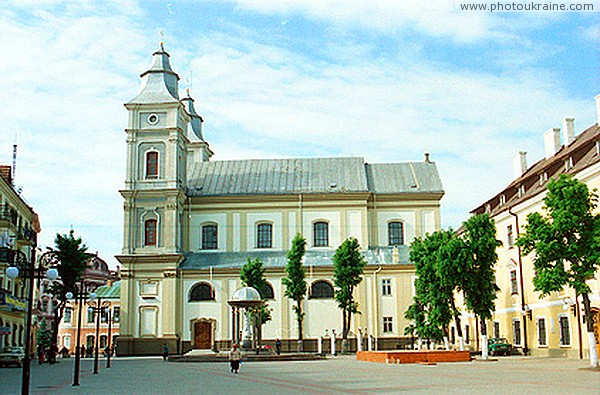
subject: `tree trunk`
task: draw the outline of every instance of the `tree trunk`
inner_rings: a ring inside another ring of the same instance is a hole
[[[597,350],[596,345],[596,341],[594,331],[594,321],[592,316],[590,302],[588,294],[582,294],[586,322],[586,326],[588,339],[590,360],[590,366],[596,368],[598,367],[599,363]]]
[[[482,343],[481,347],[482,355],[482,359],[487,360],[488,358],[488,346],[487,331],[485,319],[482,316],[480,320],[481,329],[481,333]]]
[[[464,346],[465,346],[463,337],[462,332],[461,323],[459,314],[455,313],[454,315],[455,325],[457,333],[457,337],[459,342],[459,349],[460,351],[464,351]],[[451,306],[453,311],[456,311],[454,299],[452,297],[451,299]]]
[[[303,321],[302,306],[302,302],[301,300],[297,300],[297,309],[296,314],[297,312],[298,330],[298,340],[301,341],[303,340]]]

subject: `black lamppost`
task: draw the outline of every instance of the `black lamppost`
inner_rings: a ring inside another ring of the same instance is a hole
[[[41,255],[37,267],[35,267],[35,247],[32,249],[30,262],[22,251],[16,250],[7,250],[8,262],[14,265],[7,268],[6,273],[7,277],[13,279],[20,276],[28,282],[28,298],[25,334],[25,356],[23,361],[21,394],[29,394],[30,380],[31,344],[31,336],[32,314],[33,298],[34,280],[46,277],[52,281],[57,279],[59,275],[58,270],[50,265],[54,266],[57,262],[54,253],[50,251]]]
[[[76,297],[78,309],[77,333],[76,338],[76,348],[74,369],[74,373],[73,386],[79,386],[80,384],[79,380],[80,376],[81,345],[80,337],[81,335],[81,326],[83,303],[84,298],[86,293],[84,283],[85,282],[81,281],[78,288]],[[96,294],[92,292],[88,295],[92,301],[96,298]],[[74,295],[68,291],[66,295],[67,299],[71,299]]]
[[[106,300],[103,304],[103,310],[104,308],[107,313],[108,327],[108,332],[107,353],[107,359],[106,368],[110,368],[111,356],[112,351],[111,348],[111,337],[112,321],[111,302],[107,301]]]
[[[94,352],[94,365],[93,374],[98,374],[99,342],[100,317],[101,309],[100,304],[101,306],[101,298],[97,297],[94,292],[94,298],[90,298],[90,302],[88,302],[88,306],[93,309],[96,320],[96,332],[94,344],[95,349]]]

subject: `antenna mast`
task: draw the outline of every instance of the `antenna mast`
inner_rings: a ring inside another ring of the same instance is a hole
[[[17,143],[13,144],[13,148],[12,175],[11,179],[13,187],[15,185],[15,181],[16,169],[17,148]]]

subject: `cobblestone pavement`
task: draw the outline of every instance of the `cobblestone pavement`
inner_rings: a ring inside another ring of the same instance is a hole
[[[507,357],[488,362],[449,363],[430,366],[422,365],[390,365],[355,361],[354,356],[343,356],[322,361],[290,362],[248,362],[243,364],[239,375],[231,374],[226,363],[185,363],[163,362],[161,358],[116,358],[110,369],[105,369],[105,360],[100,361],[99,375],[92,374],[92,359],[82,360],[80,387],[72,387],[73,358],[64,360],[54,365],[32,363],[31,392],[37,394],[83,393],[88,394],[283,394],[396,394],[400,393],[463,394],[600,394],[600,371],[586,370],[588,361],[546,358],[520,357]],[[1,368],[0,373],[0,394],[20,394],[21,368]]]

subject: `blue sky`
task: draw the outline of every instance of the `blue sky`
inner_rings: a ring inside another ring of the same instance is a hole
[[[0,4],[0,27],[3,33],[0,100],[1,106],[0,163],[10,164],[13,141],[18,141],[17,185],[23,188],[23,196],[41,216],[40,245],[52,245],[55,233],[66,233],[72,226],[93,252],[97,251],[113,266],[122,244],[122,200],[117,191],[124,185],[126,111],[122,105],[136,95],[140,83],[139,74],[146,70],[159,41],[164,41],[174,69],[181,76],[180,92],[190,85],[197,109],[205,119],[205,136],[215,154],[214,159],[331,156],[363,156],[370,162],[421,161],[426,151],[437,164],[447,193],[442,202],[442,226],[457,228],[471,210],[512,180],[512,157],[518,149],[527,151],[530,166],[543,156],[543,131],[559,126],[564,117],[574,116],[577,133],[598,121],[593,98],[600,93],[600,18],[598,13],[467,13],[456,10],[453,0],[427,2],[366,0],[210,1],[88,1],[20,0]]]

